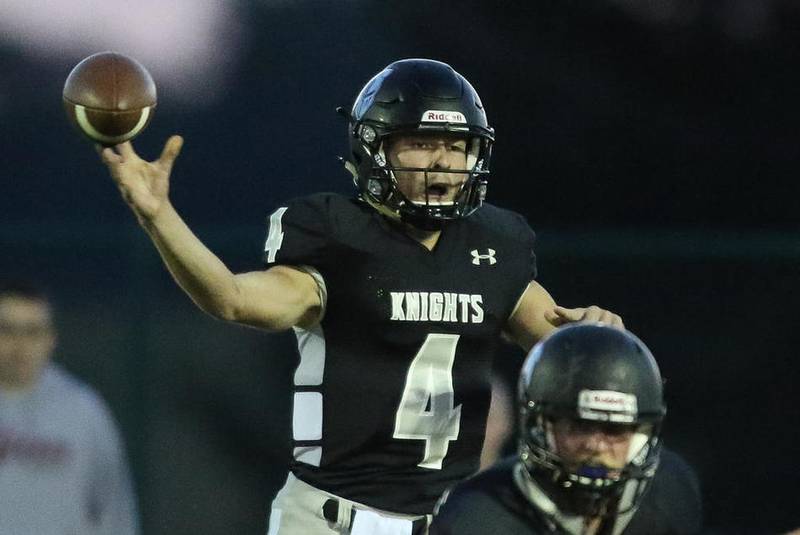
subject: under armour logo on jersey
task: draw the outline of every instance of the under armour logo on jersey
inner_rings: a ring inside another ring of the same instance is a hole
[[[480,254],[476,248],[471,251],[472,258],[473,256],[472,263],[475,265],[480,265],[482,261],[488,261],[488,265],[493,265],[497,263],[495,256],[496,251],[492,248],[487,249],[487,254]]]

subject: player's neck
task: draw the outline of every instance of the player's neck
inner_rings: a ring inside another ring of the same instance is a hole
[[[441,230],[426,230],[420,229],[408,224],[404,224],[404,230],[411,238],[418,242],[429,250],[433,250],[436,245],[441,234]]]

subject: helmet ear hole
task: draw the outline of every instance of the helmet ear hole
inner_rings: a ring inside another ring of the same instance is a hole
[[[366,143],[370,145],[374,143],[378,136],[376,129],[369,125],[363,124],[357,129],[357,137],[364,141]]]
[[[370,178],[367,183],[367,188],[370,194],[379,199],[383,200],[387,192],[386,191],[387,189],[382,181],[374,178]]]

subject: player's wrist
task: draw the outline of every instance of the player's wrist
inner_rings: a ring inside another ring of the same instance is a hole
[[[159,231],[169,225],[171,220],[173,220],[177,217],[177,213],[169,200],[166,198],[161,201],[156,209],[149,211],[142,211],[136,210],[137,218],[140,224],[148,234],[159,233]]]

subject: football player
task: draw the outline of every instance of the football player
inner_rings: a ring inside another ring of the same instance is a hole
[[[601,320],[621,326],[620,317],[596,306],[571,309],[559,307],[535,280],[534,234],[521,215],[484,203],[494,136],[480,98],[468,81],[447,64],[422,58],[394,62],[366,83],[346,116],[350,151],[343,163],[352,174],[359,195],[316,194],[285,203],[271,214],[264,250],[265,270],[235,275],[192,234],[168,200],[169,174],[183,142],[179,136],[170,137],[158,161],[145,162],[128,142],[100,153],[124,197],[153,241],[174,278],[200,308],[218,318],[274,331],[294,328],[301,359],[296,371],[293,416],[294,460],[288,480],[272,505],[270,535],[309,535],[344,532],[376,534],[424,532],[437,499],[447,487],[477,470],[489,406],[491,360],[504,332],[526,350],[557,325],[578,320]]]
[[[494,533],[509,535],[569,534],[574,535],[647,535],[699,533],[701,525],[701,502],[698,482],[692,470],[677,455],[662,448],[659,431],[666,411],[662,394],[662,380],[654,358],[642,342],[628,332],[601,324],[580,324],[563,327],[535,346],[523,365],[518,394],[520,425],[519,454],[455,486],[443,498],[431,527],[431,535],[472,535]]]

